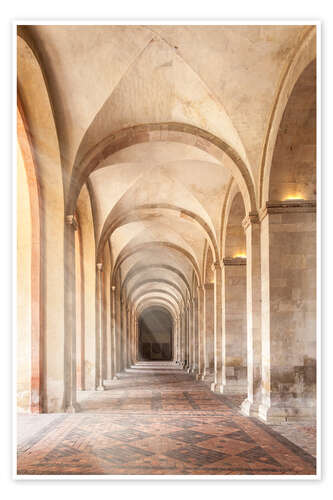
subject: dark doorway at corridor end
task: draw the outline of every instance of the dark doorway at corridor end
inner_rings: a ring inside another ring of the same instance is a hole
[[[138,345],[139,353],[139,359],[147,361],[167,361],[172,360],[172,336],[173,324],[171,315],[166,309],[156,306],[152,306],[143,311],[139,318],[139,341]]]

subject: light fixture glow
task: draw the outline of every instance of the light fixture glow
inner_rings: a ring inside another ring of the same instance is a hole
[[[246,254],[244,253],[238,253],[234,255],[234,258],[246,258]]]
[[[303,195],[296,194],[294,195],[289,195],[286,197],[285,197],[283,201],[294,200],[301,200],[305,199],[301,196]]]

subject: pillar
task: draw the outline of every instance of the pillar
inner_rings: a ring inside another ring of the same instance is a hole
[[[187,369],[188,373],[191,373],[193,368],[193,349],[194,337],[193,332],[194,334],[193,315],[193,298],[188,300],[188,355],[187,360],[188,358],[188,364]]]
[[[75,269],[75,232],[77,228],[77,224],[73,215],[66,216],[65,233],[65,325],[64,348],[64,409],[66,413],[73,413],[77,410],[76,391],[76,292]]]
[[[260,228],[258,214],[251,212],[243,221],[243,225],[246,237],[246,245],[247,263],[246,267],[247,281],[246,289],[247,299],[247,367],[248,389],[247,399],[242,404],[242,412],[247,415],[253,416],[257,416],[261,397],[261,267],[260,244]]]
[[[198,371],[196,375],[196,379],[199,380],[203,377],[205,364],[204,361],[204,291],[203,286],[197,286],[198,302],[198,337],[197,335],[198,341]]]
[[[191,373],[195,375],[195,377],[198,372],[198,300],[195,296],[192,300],[192,310],[193,320],[192,329],[193,333],[192,338],[192,364]]]
[[[117,279],[116,283],[115,300],[116,298],[115,305],[115,315],[116,321],[115,326],[116,348],[116,373],[120,373],[123,369],[122,346],[122,340],[121,336],[122,332],[121,321],[121,291],[119,282]]]
[[[96,300],[97,304],[96,325],[96,391],[104,391],[103,380],[103,278],[102,273],[103,267],[102,263],[97,263],[97,274],[96,285],[97,289]]]
[[[181,363],[183,367],[185,367],[186,353],[186,304],[184,304],[181,314]]]
[[[188,300],[186,305],[185,324],[185,369],[188,370],[189,366],[189,351],[190,331],[190,300]]]
[[[220,392],[222,383],[222,273],[220,263],[216,261],[213,265],[214,273],[214,381],[211,385],[211,390],[218,392]]]
[[[122,298],[121,309],[121,327],[122,347],[122,351],[123,369],[125,370],[127,367],[127,309],[125,299],[126,298]]]
[[[222,262],[222,385],[221,392],[228,394],[243,394],[247,393],[247,327],[246,304],[246,258],[224,258]]]
[[[212,381],[214,376],[214,283],[206,283],[204,286],[204,367],[203,380]]]
[[[259,409],[259,417],[266,422],[273,423],[311,419],[316,416],[316,205],[315,201],[296,200],[281,202],[267,202],[265,209],[260,212],[261,227],[262,275],[262,344],[263,348],[262,371],[263,376],[262,399]]]
[[[112,379],[117,379],[116,375],[119,370],[118,362],[117,357],[118,351],[117,346],[116,323],[116,286],[112,285],[111,288],[111,353],[113,370],[112,371]]]

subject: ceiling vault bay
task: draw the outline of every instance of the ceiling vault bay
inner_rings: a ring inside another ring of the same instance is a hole
[[[19,42],[18,72],[19,78],[29,78],[29,50],[33,51],[40,63],[48,91],[56,126],[62,163],[65,203],[68,215],[74,213],[83,186],[87,185],[93,211],[97,261],[102,260],[105,244],[111,249],[112,281],[116,279],[117,269],[121,270],[124,293],[138,304],[169,301],[176,309],[194,292],[192,283],[203,284],[204,258],[209,245],[215,262],[222,257],[222,232],[226,198],[232,186],[241,193],[246,212],[258,209],[257,197],[262,150],[276,92],[285,67],[308,27],[301,26],[71,26],[18,26]],[[39,89],[31,88],[31,95]]]

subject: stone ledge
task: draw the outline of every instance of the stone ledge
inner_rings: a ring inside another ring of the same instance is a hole
[[[233,258],[223,258],[222,261],[223,265],[226,266],[245,266],[246,264],[247,259],[245,258],[240,257],[237,257]]]
[[[265,218],[267,214],[295,213],[311,213],[316,212],[316,200],[287,200],[283,201],[272,201],[266,202],[266,207],[262,208],[259,212],[259,218],[260,222]]]

